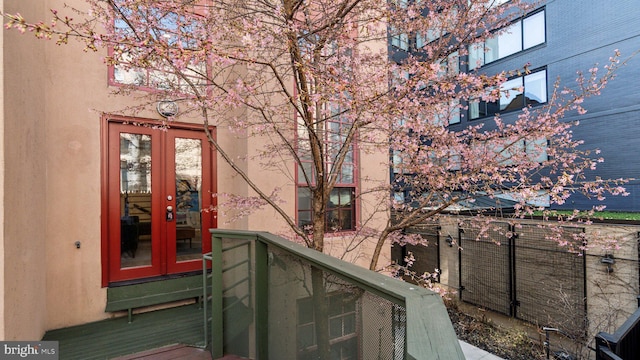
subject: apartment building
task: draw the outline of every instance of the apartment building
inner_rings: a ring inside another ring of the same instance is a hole
[[[625,62],[600,95],[584,100],[585,113],[569,112],[563,121],[580,123],[572,129],[574,138],[584,141],[580,148],[598,150],[604,161],[587,174],[587,180],[606,179],[627,179],[626,188],[629,196],[608,196],[602,200],[587,197],[576,191],[561,205],[541,198],[540,204],[552,209],[590,210],[597,205],[605,205],[609,211],[639,212],[640,161],[635,152],[640,134],[640,92],[637,87],[640,41],[640,10],[634,1],[613,2],[553,0],[541,2],[525,14],[514,17],[501,34],[469,48],[469,54],[457,60],[459,71],[492,75],[526,66],[528,71],[513,73],[502,86],[504,93],[496,102],[466,101],[459,113],[449,119],[449,130],[456,131],[483,124],[485,129],[495,129],[494,114],[500,114],[504,124],[513,123],[528,105],[534,110],[549,102],[557,78],[562,87],[576,88],[577,70],[586,73],[595,66],[602,73],[611,56],[618,50]],[[416,258],[412,268],[419,274],[431,272],[442,287],[453,290],[462,301],[532,323],[537,326],[555,326],[566,332],[577,331],[590,342],[598,331],[614,331],[637,307],[636,299],[639,281],[637,270],[638,248],[637,228],[633,224],[593,225],[569,224],[564,245],[575,241],[572,232],[592,246],[588,250],[573,252],[551,240],[549,224],[535,220],[495,219],[495,227],[481,238],[465,216],[453,213],[434,222],[408,228],[407,233],[420,233],[429,246],[394,246],[395,259],[402,264],[409,251]],[[418,34],[391,34],[389,41],[390,59],[399,62],[434,38]],[[465,204],[467,208],[489,209],[496,206],[496,202],[482,197],[478,202]],[[618,245],[607,247],[597,241],[606,236]],[[605,266],[613,258],[617,259],[616,269]],[[495,1],[494,5],[499,6],[507,1]]]
[[[638,76],[637,65],[639,60],[635,54],[640,47],[639,14],[636,4],[632,1],[622,1],[609,4],[595,1],[575,2],[559,0],[543,2],[534,10],[521,17],[514,19],[507,32],[470,50],[469,56],[461,67],[461,71],[474,71],[490,74],[521,68],[527,63],[530,73],[512,77],[503,85],[504,90],[523,87],[522,92],[510,91],[510,97],[503,96],[495,103],[479,102],[470,104],[467,110],[463,112],[459,122],[450,126],[455,130],[483,122],[489,129],[493,125],[491,119],[498,112],[506,123],[513,121],[525,106],[530,105],[534,108],[547,102],[555,82],[559,78],[562,86],[576,88],[577,70],[585,73],[596,65],[602,74],[603,68],[617,49],[622,54],[621,59],[629,59],[627,64],[619,69],[615,79],[609,83],[601,95],[587,99],[583,104],[587,114],[569,113],[564,120],[580,122],[573,130],[574,139],[584,140],[583,149],[599,149],[604,162],[598,165],[597,169],[587,174],[587,179],[628,179],[626,186],[629,196],[610,196],[601,202],[594,198],[587,198],[576,191],[563,205],[551,204],[551,208],[589,210],[595,205],[606,205],[606,210],[636,212],[640,210],[640,184],[638,180],[640,173],[640,161],[631,149],[635,149],[640,130],[637,119],[639,91],[633,82]]]

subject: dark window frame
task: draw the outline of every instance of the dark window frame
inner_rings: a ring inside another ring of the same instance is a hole
[[[505,83],[518,79],[522,79],[521,84],[523,91],[515,96],[509,98],[510,102],[502,108],[501,100],[506,98],[501,97],[497,102],[489,102],[482,100],[477,101],[478,107],[478,116],[472,116],[472,106],[476,101],[469,101],[468,111],[468,119],[471,121],[493,116],[497,114],[504,114],[519,111],[529,106],[535,107],[544,104],[548,103],[548,75],[546,67],[542,67],[524,75],[511,77]],[[525,96],[519,96],[527,94],[526,79],[527,77],[535,75],[544,72],[544,81],[545,87],[544,92],[545,98],[540,101],[532,100]],[[508,89],[502,89],[501,92],[505,90],[510,90]],[[517,103],[518,99],[522,102]]]
[[[468,64],[469,70],[475,70],[483,67],[505,58],[515,55],[532,48],[546,44],[547,40],[547,30],[546,7],[541,8],[536,10],[519,19],[515,20],[505,27],[504,29],[519,23],[520,31],[520,48],[519,50],[504,56],[497,56],[493,59],[488,61],[486,59],[487,55],[487,51],[485,51],[486,40],[479,44],[474,44],[469,46]],[[541,13],[543,14],[544,26],[543,30],[544,34],[544,39],[542,42],[534,44],[528,47],[525,47],[525,40],[524,21]],[[478,52],[482,55],[482,60],[479,66],[474,63],[477,59],[472,60],[471,54]],[[492,39],[497,39],[503,35],[499,35]],[[481,49],[476,48],[481,45]]]

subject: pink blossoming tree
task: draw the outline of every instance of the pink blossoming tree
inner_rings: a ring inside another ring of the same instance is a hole
[[[479,101],[494,102],[511,91],[503,86],[509,76],[529,73],[528,65],[493,75],[459,70],[476,67],[466,62],[471,48],[498,34],[515,17],[531,9],[527,2],[486,0],[381,1],[377,0],[208,0],[186,1],[138,0],[85,0],[84,11],[68,8],[53,10],[50,22],[32,22],[17,14],[5,14],[6,27],[64,44],[73,39],[85,43],[87,51],[104,51],[106,64],[116,67],[125,76],[134,76],[141,70],[156,75],[148,85],[154,88],[133,112],[166,99],[180,99],[182,113],[198,114],[206,131],[212,122],[246,136],[259,136],[271,143],[253,160],[288,175],[297,170],[298,183],[307,183],[312,207],[310,222],[302,223],[282,206],[278,188],[262,188],[212,136],[208,138],[219,154],[257,195],[248,198],[230,194],[224,203],[245,216],[249,209],[271,207],[287,222],[297,240],[321,252],[325,249],[325,233],[341,229],[326,226],[330,195],[341,176],[348,176],[354,151],[388,152],[394,180],[370,185],[368,195],[378,193],[376,208],[390,219],[381,227],[368,226],[368,219],[360,219],[355,231],[343,234],[354,238],[353,247],[367,237],[377,243],[370,259],[371,270],[381,269],[380,254],[386,243],[421,241],[401,231],[479,198],[506,199],[515,202],[515,218],[532,214],[540,197],[548,196],[551,203],[561,204],[575,191],[600,199],[609,193],[625,194],[620,181],[588,181],[585,173],[602,161],[596,153],[581,149],[581,140],[572,138],[574,123],[561,120],[569,112],[584,112],[583,99],[599,94],[619,64],[616,53],[602,71],[595,67],[578,76],[576,84],[566,88],[556,81],[545,104],[523,109],[515,121],[503,121],[499,115],[454,132],[449,123]],[[409,47],[408,36],[422,36],[423,42],[410,53],[392,50]],[[140,88],[135,79],[127,86],[114,88],[114,92],[125,95]]]
[[[341,178],[351,176],[354,152],[388,152],[388,163],[371,165],[390,170],[392,180],[375,183],[365,178],[367,193],[355,193],[356,198],[378,199],[376,204],[367,203],[388,219],[381,227],[363,216],[352,231],[341,234],[352,239],[344,249],[351,252],[366,240],[376,243],[370,258],[371,270],[381,270],[381,251],[392,242],[415,243],[423,240],[402,230],[438,217],[445,211],[472,206],[476,199],[509,200],[515,208],[515,219],[533,214],[542,196],[559,205],[575,192],[602,199],[608,194],[624,194],[623,181],[589,180],[586,174],[602,160],[571,135],[575,123],[562,120],[566,113],[586,111],[581,105],[587,97],[598,95],[619,65],[618,54],[614,54],[602,71],[595,67],[577,75],[577,82],[566,88],[556,81],[544,104],[522,109],[515,120],[504,121],[498,114],[454,131],[450,125],[480,102],[491,103],[518,91],[504,86],[509,77],[529,73],[529,65],[495,74],[483,74],[468,58],[487,39],[500,35],[511,20],[532,9],[524,1],[472,0],[392,1],[364,0],[83,0],[81,9],[67,8],[51,11],[51,21],[34,23],[17,13],[5,14],[5,27],[63,44],[73,40],[83,42],[86,51],[103,51],[105,64],[115,67],[130,86],[113,87],[115,94],[140,94],[140,86],[152,88],[135,108],[126,109],[133,113],[167,99],[180,99],[181,114],[198,115],[206,132],[213,123],[245,137],[257,137],[269,144],[251,160],[290,179],[292,187],[305,183],[312,206],[308,223],[285,211],[279,188],[263,188],[260,181],[244,170],[241,159],[236,159],[209,133],[209,141],[219,155],[256,194],[250,198],[228,193],[221,202],[241,216],[266,206],[275,210],[289,226],[295,240],[319,251],[324,251],[326,233],[344,229],[327,223],[331,193]],[[315,302],[318,353],[321,359],[330,359],[326,302]],[[313,299],[323,299],[327,287],[320,271],[312,271]],[[487,230],[496,210],[474,217]],[[141,73],[153,75],[143,80],[138,78]]]

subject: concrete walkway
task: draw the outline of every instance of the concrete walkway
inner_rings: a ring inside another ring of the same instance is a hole
[[[461,340],[459,340],[463,352],[467,360],[502,360],[501,358],[469,344]]]

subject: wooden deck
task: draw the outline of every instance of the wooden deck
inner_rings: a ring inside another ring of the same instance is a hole
[[[203,311],[197,303],[134,315],[132,323],[128,323],[127,317],[115,318],[56,330],[48,331],[42,340],[59,341],[60,360],[68,360],[117,359],[163,359],[161,355],[166,350],[170,351],[168,355],[174,354],[172,359],[211,359],[209,353],[201,348],[204,344],[204,338]],[[156,353],[144,358],[144,353],[154,349]],[[187,351],[183,358],[177,351]],[[134,354],[139,357],[121,357]]]
[[[164,347],[143,352],[125,356],[115,358],[111,360],[174,360],[178,359],[183,360],[211,360],[212,358],[210,353],[208,350],[184,345],[173,345]],[[227,355],[215,360],[249,360],[246,358],[234,355]]]
[[[176,344],[164,347],[124,356],[115,358],[112,360],[173,360],[177,359],[186,360],[211,360],[212,358],[210,352],[204,349],[183,345]]]

